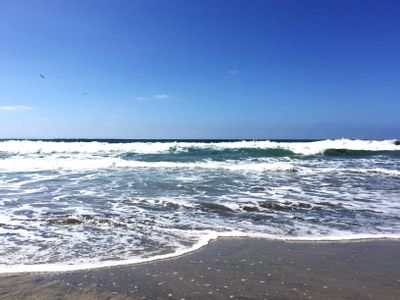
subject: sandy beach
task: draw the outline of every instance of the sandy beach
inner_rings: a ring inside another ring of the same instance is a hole
[[[291,242],[244,238],[223,238],[212,242],[207,246],[195,252],[176,258],[144,264],[72,272],[15,274],[4,274],[0,276],[0,299],[400,299],[400,240],[374,240],[343,242]]]

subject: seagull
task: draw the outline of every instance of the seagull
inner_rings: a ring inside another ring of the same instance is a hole
[[[42,79],[46,79],[46,77],[42,74],[40,74],[40,76]]]

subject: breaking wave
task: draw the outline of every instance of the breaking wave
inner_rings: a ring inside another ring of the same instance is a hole
[[[0,261],[0,273],[35,271],[63,271],[102,267],[161,259],[187,253],[205,245],[212,239],[222,236],[243,236],[293,240],[339,240],[369,238],[400,238],[400,145],[394,140],[342,140],[301,141],[138,141],[102,140],[92,141],[72,140],[43,141],[35,140],[0,140]]]

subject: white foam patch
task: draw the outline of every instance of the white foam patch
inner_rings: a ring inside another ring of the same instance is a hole
[[[219,236],[215,233],[210,232],[204,236],[194,245],[185,249],[180,249],[175,252],[167,254],[161,255],[157,255],[152,257],[146,258],[134,258],[125,260],[113,261],[107,261],[91,263],[86,263],[74,265],[70,264],[47,264],[25,265],[0,266],[0,273],[11,273],[34,272],[56,272],[73,271],[87,269],[91,269],[108,267],[149,262],[157,260],[166,259],[174,257],[183,255],[187,253],[192,252],[208,244],[210,240],[215,239]]]
[[[335,173],[346,172],[353,173],[374,174],[381,174],[395,177],[399,177],[400,175],[400,170],[396,170],[381,168],[331,168],[325,168],[317,170],[320,172]]]
[[[214,161],[198,162],[170,162],[166,161],[156,162],[134,161],[129,161],[117,158],[111,158],[107,157],[101,158],[89,158],[85,159],[79,158],[60,158],[52,157],[38,158],[14,157],[0,162],[0,170],[4,172],[16,172],[49,170],[60,171],[79,171],[103,169],[124,168],[137,168],[170,169],[219,169],[235,171],[293,171],[295,168],[291,163],[275,161],[267,162],[255,162],[251,163],[243,162],[218,162]]]
[[[271,159],[269,161],[263,160],[253,162],[249,161],[226,161],[222,162],[216,161],[184,162],[173,162],[163,161],[157,162],[135,161],[129,161],[117,158],[104,157],[102,158],[60,158],[52,157],[38,158],[14,157],[4,160],[0,160],[0,171],[5,172],[22,172],[45,171],[56,171],[60,172],[67,171],[86,171],[106,169],[176,169],[223,170],[241,172],[272,172],[276,171],[286,172],[295,171],[303,173],[347,173],[380,174],[397,177],[400,177],[400,170],[380,168],[356,168],[334,167],[323,167],[310,163],[306,165],[300,162]],[[196,176],[192,178],[188,177],[181,180],[186,182],[197,180]]]

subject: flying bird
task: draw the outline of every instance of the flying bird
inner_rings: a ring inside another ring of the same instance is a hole
[[[46,79],[46,77],[42,74],[40,74],[40,76],[42,79]]]

